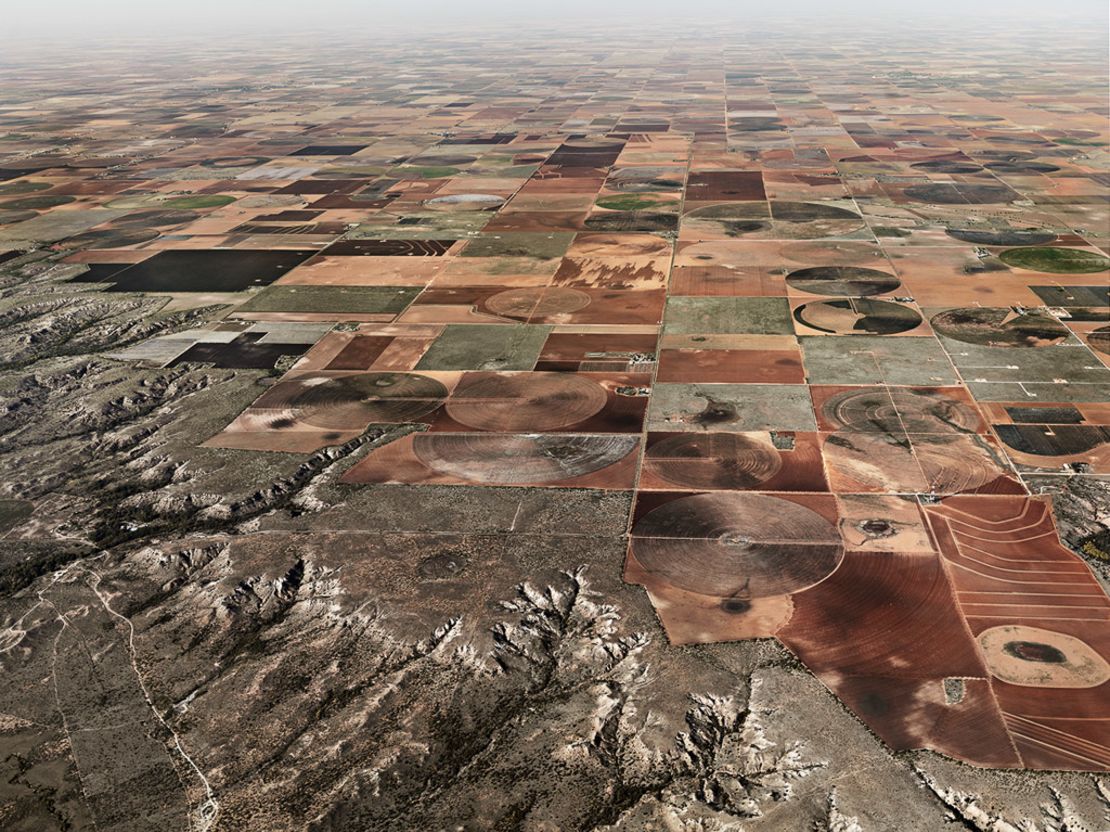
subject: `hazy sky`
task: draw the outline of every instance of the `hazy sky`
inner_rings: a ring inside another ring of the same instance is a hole
[[[1003,32],[1008,21],[1031,15],[1070,16],[1104,21],[1107,16],[1107,0],[890,0],[884,3],[859,0],[571,0],[388,0],[160,0],[1,0],[3,7],[1,27],[6,37],[60,34],[70,36],[99,36],[107,32],[176,34],[215,33],[252,30],[269,32],[326,29],[363,30],[370,36],[377,25],[427,27],[476,23],[533,23],[543,19],[588,26],[591,21],[653,18],[663,20],[694,17],[748,19],[771,15],[805,20],[820,17],[864,23],[875,15],[891,18],[950,16],[954,26],[971,11],[978,17],[990,12]]]

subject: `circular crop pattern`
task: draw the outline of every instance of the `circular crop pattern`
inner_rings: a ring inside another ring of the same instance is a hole
[[[782,457],[778,450],[768,441],[739,434],[723,433],[686,433],[669,437],[654,444],[647,450],[644,466],[669,483],[689,489],[743,489],[755,487],[775,476],[782,467]]]
[[[818,583],[835,570],[843,554],[839,536],[834,526],[818,513],[792,501],[760,494],[726,492],[694,495],[669,502],[642,517],[633,530],[632,552],[642,568],[678,589],[718,598],[729,598],[743,594],[751,598],[790,594]]]
[[[988,246],[1040,246],[1055,240],[1057,235],[1051,232],[1035,229],[992,230],[947,228],[946,233],[950,236],[959,240],[977,245]]]
[[[551,372],[534,372],[511,375],[492,375],[483,377],[458,388],[446,406],[447,413],[458,423],[477,430],[504,432],[538,432],[562,429],[586,420],[600,411],[609,399],[606,389],[596,382],[582,376]]]
[[[1096,273],[1110,269],[1110,257],[1089,250],[1054,247],[1032,247],[1003,251],[998,258],[1007,265],[1019,269],[1049,273],[1076,274]]]
[[[935,331],[944,336],[962,342],[986,346],[1019,347],[1042,347],[1060,343],[1068,337],[1069,331],[1060,322],[1047,314],[1032,312],[1017,314],[1006,308],[971,307],[948,310],[935,315],[930,321]]]
[[[917,327],[922,321],[921,316],[912,308],[891,302],[858,298],[848,298],[843,300],[819,301],[805,304],[795,309],[794,316],[797,321],[813,329],[831,334],[848,335],[854,334],[887,335],[901,333]]]
[[[853,266],[821,266],[791,271],[786,278],[787,284],[796,289],[814,294],[855,297],[869,296],[887,293],[897,289],[901,284],[898,278],[888,273],[873,269]]]
[[[309,376],[281,382],[269,391],[256,403],[255,408],[270,409],[287,413],[289,419],[317,428],[333,430],[361,430],[367,423],[401,423],[414,420],[435,410],[446,399],[447,391],[441,383],[429,377],[408,373],[365,373],[351,376]]]
[[[486,308],[495,314],[508,317],[525,318],[532,316],[546,317],[551,315],[572,313],[588,306],[591,301],[590,296],[584,292],[566,287],[525,287],[516,289],[510,289],[489,297],[486,302]]]
[[[553,483],[581,477],[609,467],[626,458],[638,446],[637,437],[625,434],[597,435],[525,434],[527,435],[428,433],[415,436],[413,444],[414,454],[427,466],[438,472],[474,482],[500,485]]]

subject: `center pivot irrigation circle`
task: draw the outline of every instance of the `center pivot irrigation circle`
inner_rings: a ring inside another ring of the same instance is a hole
[[[876,269],[853,266],[819,266],[792,271],[786,276],[786,281],[792,288],[814,294],[836,296],[860,297],[888,293],[896,289],[901,285],[899,279],[893,275]]]
[[[752,488],[774,477],[782,467],[782,456],[771,443],[743,435],[723,433],[683,433],[661,440],[648,449],[644,465],[668,482],[687,488],[726,488],[737,489]]]
[[[591,301],[590,296],[584,292],[566,287],[527,287],[507,290],[491,296],[486,303],[487,309],[495,314],[510,317],[544,316],[575,312],[589,305]]]
[[[449,416],[461,424],[477,430],[504,432],[539,432],[563,429],[584,421],[599,412],[607,404],[608,394],[605,388],[591,379],[569,374],[550,372],[534,372],[515,375],[491,375],[461,386],[445,407]]]
[[[333,430],[357,430],[372,422],[397,423],[411,421],[431,412],[441,405],[448,392],[439,381],[422,375],[407,373],[364,373],[350,376],[310,376],[283,382],[266,394],[259,404],[268,408],[289,409],[297,420],[314,427]]]
[[[584,476],[609,467],[627,457],[637,446],[637,437],[624,434],[598,435],[526,434],[528,435],[429,433],[415,436],[413,447],[418,459],[435,471],[475,482],[506,485],[530,483],[552,483]]]
[[[820,582],[837,568],[843,553],[840,538],[832,524],[815,511],[785,499],[752,493],[715,493],[690,496],[669,502],[645,515],[633,529],[632,551],[638,563],[647,571],[679,589],[712,597],[727,598],[741,594],[753,598],[793,593]]]

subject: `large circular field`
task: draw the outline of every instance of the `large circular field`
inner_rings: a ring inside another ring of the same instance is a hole
[[[1097,252],[1081,249],[1074,249],[1054,247],[1031,247],[1004,251],[999,256],[1003,263],[1013,267],[1033,271],[1067,274],[1082,273],[1094,273],[1104,271],[1110,268],[1110,258]]]

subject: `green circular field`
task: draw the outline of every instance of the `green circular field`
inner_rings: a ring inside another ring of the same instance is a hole
[[[0,225],[6,225],[18,223],[38,216],[34,211],[26,210],[8,210],[0,207]]]
[[[199,209],[219,207],[235,202],[235,198],[227,195],[192,195],[188,196],[171,197],[163,201],[161,205],[182,209]]]
[[[1101,272],[1110,268],[1110,258],[1096,252],[1086,250],[1052,247],[1030,247],[1006,250],[998,256],[1004,264],[1017,268],[1039,272],[1068,274]]]
[[[393,174],[401,178],[435,179],[452,177],[460,172],[459,168],[448,166],[404,166],[394,170]]]
[[[71,196],[55,195],[57,196],[42,195],[44,196],[32,196],[6,201],[0,204],[0,208],[7,210],[42,210],[74,202],[75,198]]]
[[[45,182],[25,181],[16,181],[0,184],[0,195],[11,195],[31,193],[48,189],[53,187],[52,183]]]
[[[597,206],[605,209],[626,211],[641,210],[658,207],[667,202],[677,208],[677,201],[663,199],[647,194],[625,194],[619,195],[607,196],[597,200]]]

